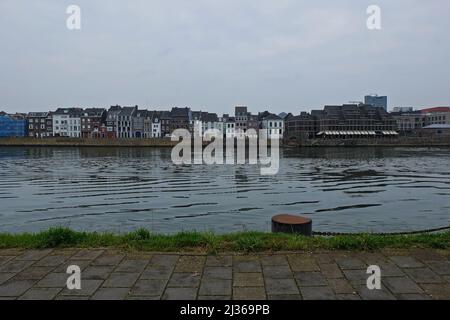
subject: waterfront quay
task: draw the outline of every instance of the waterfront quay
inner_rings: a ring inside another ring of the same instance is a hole
[[[335,299],[352,300],[450,300],[450,251],[427,249],[386,249],[370,252],[327,251],[245,255],[231,254],[209,255],[200,254],[131,252],[105,249],[58,249],[36,250],[2,249],[0,253],[0,300],[54,300],[95,299],[106,300],[195,300],[267,300],[330,300]],[[371,265],[377,265],[381,268],[382,286],[380,290],[369,290],[366,283],[368,277],[367,268]],[[74,265],[81,268],[81,290],[68,290],[66,283],[70,275],[66,273],[67,268]]]
[[[354,103],[341,105],[328,105],[319,110],[303,111],[296,115],[292,113],[281,112],[277,114],[267,111],[253,113],[245,106],[235,106],[234,115],[192,110],[190,107],[175,107],[168,110],[155,110],[143,109],[138,106],[124,107],[118,105],[108,108],[59,108],[53,111],[8,114],[0,111],[0,138],[27,137],[42,140],[52,137],[113,140],[119,139],[154,140],[143,144],[152,145],[161,145],[160,138],[170,138],[176,129],[187,129],[192,135],[209,136],[221,135],[225,138],[235,138],[250,132],[263,133],[267,139],[281,139],[291,144],[315,145],[334,140],[355,143],[359,145],[390,144],[400,144],[395,140],[399,137],[420,138],[419,143],[430,140],[450,139],[450,107],[438,107],[415,110],[406,108],[394,109],[389,113],[386,104],[381,105],[366,103]],[[140,145],[140,141],[135,141],[135,145]],[[117,145],[123,142],[113,143]]]

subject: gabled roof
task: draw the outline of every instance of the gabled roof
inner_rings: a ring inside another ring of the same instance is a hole
[[[134,107],[123,107],[119,113],[117,114],[120,116],[132,116],[134,114],[138,107],[136,106]]]
[[[71,116],[81,116],[83,109],[79,108],[59,108],[52,114],[57,115],[65,115],[67,114]]]
[[[119,113],[121,111],[122,107],[118,105],[114,106],[111,106],[108,111],[108,113]]]
[[[242,112],[240,113],[244,112],[247,112],[248,109],[247,106],[236,106],[235,108],[235,112]]]
[[[195,120],[201,120],[202,114],[202,112],[200,111],[192,111],[192,119]]]
[[[147,110],[137,110],[134,116],[140,118],[146,118],[151,116],[151,112],[150,112]]]
[[[171,112],[169,111],[157,111],[157,114],[160,119],[165,119],[163,120],[171,119]]]
[[[171,111],[171,117],[184,117],[189,118],[190,108],[187,107],[183,108],[174,107]]]
[[[33,117],[40,118],[48,117],[50,113],[48,112],[29,112],[27,116],[30,118],[35,118]]]
[[[315,118],[314,116],[306,112],[301,112],[301,114],[299,115],[294,116],[291,114],[288,115],[285,119],[286,123],[287,122],[298,120],[314,120]]]
[[[282,120],[282,118],[277,115],[273,114],[270,114],[266,116],[261,120]]]
[[[208,112],[203,115],[202,116],[202,121],[205,122],[216,122],[218,121],[218,117],[216,113],[210,113]]]
[[[84,110],[82,116],[93,117],[101,117],[106,110],[102,108],[88,108]]]
[[[26,121],[26,114],[20,113],[11,114],[3,113],[4,114],[0,114],[1,117],[8,118],[15,121]]]
[[[424,113],[444,113],[449,112],[450,114],[450,107],[431,107],[433,108],[422,109],[421,112]]]

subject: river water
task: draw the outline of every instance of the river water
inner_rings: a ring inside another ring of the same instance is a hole
[[[407,231],[444,226],[450,223],[450,149],[440,148],[322,148],[281,151],[280,174],[273,176],[261,176],[259,167],[250,165],[222,165],[218,166],[196,165],[179,167],[172,164],[170,157],[171,150],[162,148],[50,148],[0,147],[0,232],[38,231],[53,226],[67,226],[77,230],[125,232],[143,227],[158,233],[171,233],[190,230],[224,232],[248,230],[269,231],[271,216],[281,213],[300,214],[312,218],[314,231],[365,232]]]

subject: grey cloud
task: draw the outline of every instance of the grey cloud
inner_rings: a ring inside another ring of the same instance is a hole
[[[246,104],[254,111],[270,108],[274,112],[297,112],[332,103],[344,103],[350,100],[360,100],[365,93],[389,94],[391,106],[450,105],[450,95],[446,81],[449,71],[450,2],[444,0],[422,1],[418,0],[376,1],[346,0],[340,1],[324,0],[314,1],[282,0],[175,0],[131,1],[109,0],[40,1],[2,0],[0,4],[0,37],[2,51],[0,57],[0,108],[10,112],[52,109],[61,106],[107,106],[111,104],[137,104],[147,107],[191,106],[218,112],[229,112],[235,104]],[[371,33],[366,27],[366,7],[374,2],[382,8],[383,30]],[[79,4],[82,10],[82,31],[68,31],[65,26],[66,7],[70,4]]]

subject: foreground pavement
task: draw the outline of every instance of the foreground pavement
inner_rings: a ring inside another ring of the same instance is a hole
[[[0,299],[37,299],[41,300],[58,299],[164,299],[175,300],[248,299],[252,300],[273,299],[450,299],[450,250],[413,249],[409,250],[388,249],[374,252],[319,251],[312,253],[292,253],[245,255],[204,255],[131,252],[91,249],[19,250],[0,250]],[[366,272],[369,265],[379,265],[382,273],[382,290],[367,290],[366,281],[369,276]],[[81,290],[68,290],[66,286],[68,275],[66,271],[69,264],[81,267]]]

